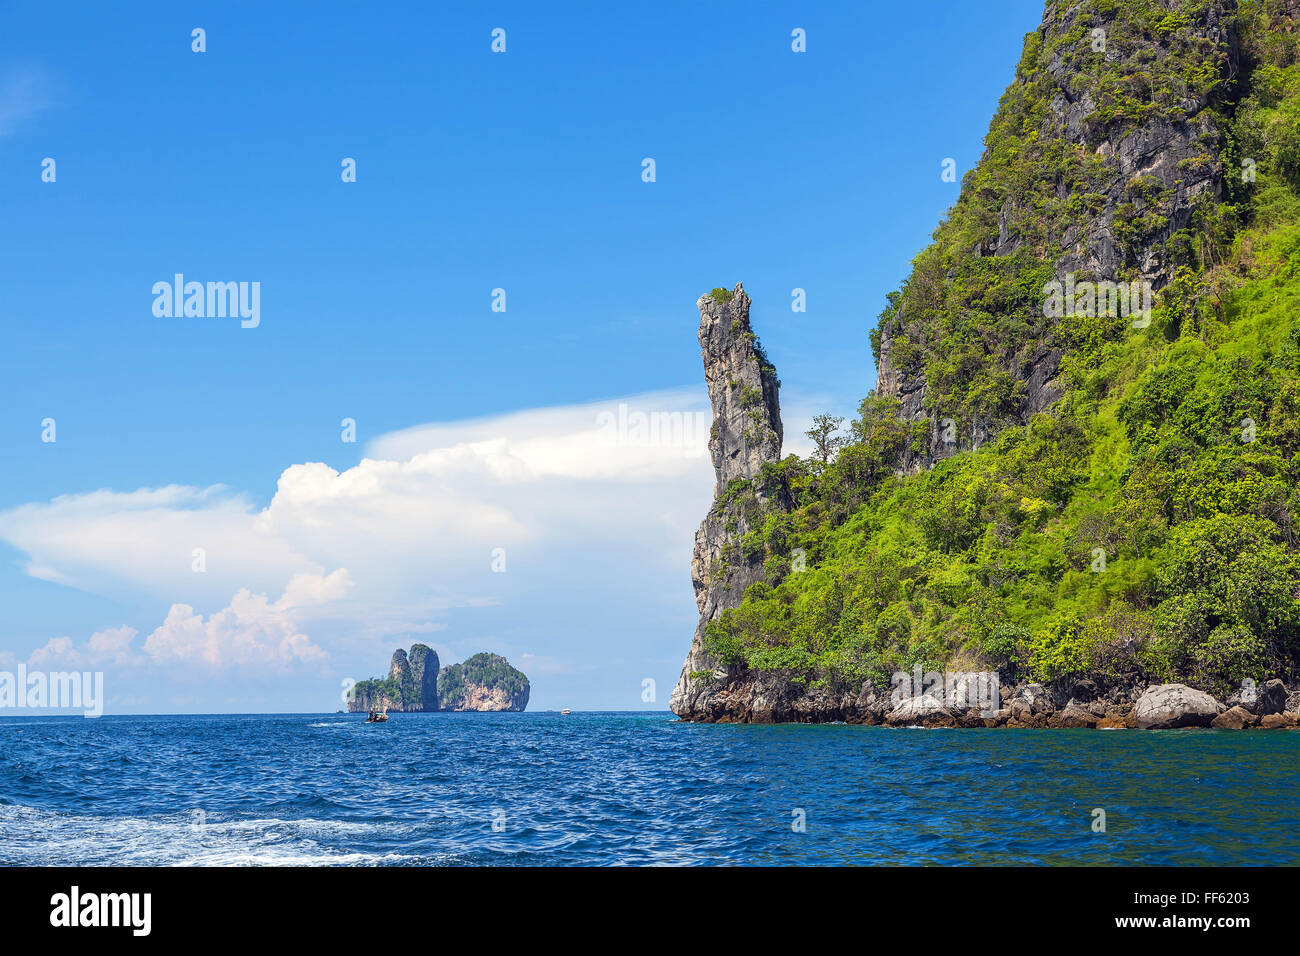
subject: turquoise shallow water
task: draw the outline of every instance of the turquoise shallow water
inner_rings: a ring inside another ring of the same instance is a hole
[[[597,865],[620,864],[1294,864],[1300,861],[1300,732],[911,730],[842,726],[685,725],[665,714],[395,714],[387,725],[366,726],[361,715],[319,715],[8,718],[0,721],[0,860],[26,864],[460,864]],[[1106,810],[1106,833],[1093,832],[1094,807]],[[801,809],[805,831],[791,827]]]

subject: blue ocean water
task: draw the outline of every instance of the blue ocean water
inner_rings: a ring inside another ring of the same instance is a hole
[[[11,864],[388,864],[398,865],[821,864],[1294,864],[1300,861],[1300,732],[899,730],[837,725],[686,725],[663,713],[394,714],[385,725],[365,725],[362,715],[315,715],[8,718],[0,721],[0,861]],[[1093,832],[1094,807],[1106,811],[1106,832]]]

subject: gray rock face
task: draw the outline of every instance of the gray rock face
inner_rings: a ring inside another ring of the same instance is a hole
[[[348,708],[350,712],[365,712],[385,709],[396,712],[438,711],[437,684],[440,666],[437,654],[428,646],[418,643],[411,646],[410,653],[400,648],[393,653],[386,678],[361,681],[356,684],[350,698]]]
[[[1262,716],[1284,712],[1287,708],[1288,697],[1287,689],[1281,680],[1273,679],[1266,682],[1258,689],[1254,703],[1249,709],[1257,716]]]
[[[418,643],[413,645],[408,656],[413,684],[418,688],[423,711],[428,712],[439,710],[437,687],[440,664],[437,653],[427,646]]]
[[[1037,683],[1030,683],[1016,692],[1012,699],[1013,705],[1015,701],[1024,701],[1028,706],[1030,713],[1037,715],[1051,712],[1054,708],[1051,693],[1044,685]]]
[[[401,686],[409,684],[411,680],[411,669],[409,659],[405,650],[399,648],[394,653],[391,659],[388,678],[395,681]]]
[[[1158,289],[1170,279],[1169,265],[1164,258],[1164,244],[1170,235],[1190,223],[1194,201],[1203,193],[1220,195],[1223,171],[1213,149],[1209,156],[1201,141],[1216,142],[1222,134],[1203,113],[1208,103],[1203,97],[1188,98],[1181,105],[1187,117],[1176,122],[1155,113],[1141,123],[1103,125],[1095,120],[1096,105],[1085,91],[1077,91],[1078,77],[1067,64],[1056,60],[1048,69],[1062,91],[1052,104],[1054,116],[1045,123],[1043,132],[1095,152],[1106,160],[1111,175],[1102,192],[1105,198],[1100,215],[1086,219],[1079,232],[1066,232],[1061,243],[1066,253],[1057,263],[1058,278],[1073,270],[1115,280],[1124,262],[1122,252],[1114,237],[1119,208],[1129,199],[1128,184],[1139,177],[1166,190],[1161,199],[1148,201],[1151,209],[1169,220],[1159,231],[1142,235],[1132,256],[1141,272]],[[1226,75],[1236,68],[1230,58],[1234,42],[1224,1],[1209,3],[1205,17],[1188,26],[1187,39],[1223,53],[1220,69]],[[1077,20],[1092,30],[1091,13],[1079,4],[1066,9],[1057,23],[1048,22],[1054,12],[1047,11],[1039,36],[1074,28]],[[1134,63],[1147,52],[1140,45],[1112,45],[1108,59]],[[1014,248],[1000,245],[994,254],[1005,254]]]
[[[923,695],[902,700],[887,716],[887,722],[894,726],[919,724],[938,716],[951,717],[941,701],[933,695]]]
[[[670,709],[681,717],[720,717],[740,706],[773,712],[787,691],[779,679],[751,683],[743,693],[743,706],[732,701],[727,687],[741,677],[744,669],[720,667],[703,649],[705,625],[726,610],[739,604],[745,589],[761,577],[761,563],[746,561],[737,542],[761,516],[758,511],[767,499],[759,487],[743,506],[729,507],[723,499],[733,482],[753,480],[765,464],[779,460],[782,435],[776,372],[759,349],[749,321],[750,300],[739,283],[729,294],[716,291],[697,300],[700,317],[699,341],[714,416],[709,446],[716,477],[714,504],[697,532],[692,562],[692,576],[700,618],[686,663],[670,698]]]
[[[697,300],[701,321],[698,336],[714,416],[709,448],[716,475],[715,494],[720,494],[732,480],[753,478],[764,464],[779,460],[783,438],[776,372],[760,350],[749,322],[750,299],[739,282],[731,293],[723,295],[716,291]]]
[[[1176,683],[1151,686],[1136,702],[1134,709],[1137,727],[1141,729],[1167,729],[1208,726],[1226,708],[1209,694]]]
[[[1122,276],[1126,265],[1156,293],[1170,281],[1174,269],[1166,257],[1166,240],[1191,222],[1194,203],[1204,194],[1221,195],[1224,172],[1219,158],[1222,135],[1201,97],[1190,96],[1181,103],[1184,117],[1175,121],[1154,110],[1140,121],[1104,122],[1087,85],[1090,78],[1077,60],[1079,44],[1063,44],[1045,68],[1058,89],[1037,132],[1040,142],[1060,141],[1101,162],[1101,176],[1086,186],[1094,210],[1039,249],[1021,234],[1015,223],[1035,219],[1036,212],[1016,195],[1007,196],[998,218],[996,235],[975,245],[972,256],[1008,257],[1030,244],[1036,254],[1053,263],[1054,276],[1063,283],[1067,274],[1078,274],[1080,280],[1133,281],[1134,275]],[[1057,376],[1063,353],[1050,320],[1034,341],[1014,343],[998,356],[1000,366],[1021,385],[1018,410],[1001,421],[960,421],[955,410],[935,407],[928,392],[924,361],[915,358],[918,346],[923,354],[931,337],[923,323],[902,313],[881,327],[876,393],[900,401],[900,415],[907,421],[929,420],[931,437],[922,450],[906,449],[899,463],[899,473],[915,473],[961,451],[980,447],[1006,426],[1020,424],[1051,406],[1063,394]],[[1226,78],[1236,73],[1235,46],[1225,0],[1211,0],[1205,15],[1179,31],[1179,43],[1195,43]],[[1086,38],[1094,27],[1122,36],[1091,4],[1048,4],[1038,34],[1045,50],[1049,40],[1076,31]],[[1105,52],[1108,63],[1133,76],[1149,75],[1149,57],[1160,55],[1159,42],[1112,43]],[[1134,234],[1127,228],[1135,217],[1163,225]],[[896,342],[904,334],[910,345],[905,361],[896,359]],[[941,426],[946,416],[955,423],[950,431]],[[1019,75],[1012,86],[1026,84]]]

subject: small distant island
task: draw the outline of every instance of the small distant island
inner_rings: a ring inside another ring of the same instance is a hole
[[[348,707],[351,713],[385,709],[398,712],[475,711],[490,712],[523,712],[529,699],[530,685],[527,677],[499,654],[481,653],[441,670],[437,653],[426,645],[416,643],[407,651],[399,648],[393,653],[387,677],[361,681],[354,685]]]

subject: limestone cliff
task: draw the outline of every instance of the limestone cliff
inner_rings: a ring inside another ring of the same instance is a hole
[[[709,445],[716,476],[714,502],[696,534],[691,573],[700,617],[685,664],[670,699],[670,710],[684,719],[700,721],[784,721],[855,720],[880,700],[869,687],[848,686],[834,680],[814,690],[781,670],[756,671],[741,664],[723,666],[706,650],[707,629],[725,611],[739,605],[746,589],[767,576],[763,550],[747,551],[742,540],[771,513],[790,509],[785,482],[768,468],[780,460],[782,432],[779,404],[779,381],[749,323],[750,300],[739,283],[731,293],[717,289],[697,301],[701,319],[699,338],[714,418]],[[788,563],[773,571],[788,573]]]
[[[696,534],[691,573],[700,617],[689,654],[670,699],[670,709],[681,717],[709,711],[732,683],[743,678],[743,671],[719,667],[704,649],[705,626],[727,608],[737,606],[746,588],[762,577],[762,561],[746,557],[738,541],[760,520],[764,507],[781,506],[779,489],[761,480],[763,465],[779,460],[783,435],[779,406],[779,381],[750,326],[749,313],[751,301],[740,283],[731,292],[718,288],[696,301],[700,313],[699,342],[713,413],[709,447],[716,478],[714,502]]]
[[[408,652],[400,648],[393,653],[387,677],[358,682],[352,689],[348,707],[350,713],[386,709],[391,712],[479,711],[522,711],[526,708],[530,691],[529,679],[500,655],[481,653],[441,670],[437,652],[423,644],[414,644]]]
[[[500,655],[480,653],[445,669],[439,678],[438,691],[440,709],[447,711],[461,711],[522,712],[527,707],[530,691],[530,683],[527,677]]]
[[[438,710],[438,697],[437,690],[440,668],[439,659],[435,651],[423,644],[412,645],[408,658],[411,672],[411,684],[417,689],[424,711]]]
[[[871,337],[879,376],[836,455],[781,461],[776,376],[752,337],[744,292],[719,290],[700,300],[702,354],[716,421],[710,444],[717,480],[714,503],[697,533],[692,568],[700,619],[670,709],[691,720],[830,720],[976,726],[1133,726],[1165,700],[1188,721],[1242,723],[1233,688],[1269,684],[1282,697],[1300,672],[1295,605],[1300,575],[1290,495],[1300,451],[1294,396],[1300,371],[1300,333],[1277,291],[1293,281],[1287,254],[1268,260],[1258,250],[1288,243],[1300,210],[1298,0],[1049,0],[991,123],[980,163],[965,174],[957,201],[886,306]],[[1004,706],[962,709],[926,693],[895,701],[891,681],[910,672],[995,675]],[[1274,617],[1226,598],[1276,578]],[[1178,687],[1223,697],[1224,713]],[[1253,716],[1277,725],[1277,711]]]
[[[439,660],[435,651],[425,645],[416,643],[412,646],[409,654],[400,648],[393,653],[387,678],[377,678],[359,682],[353,687],[348,708],[350,712],[365,712],[386,709],[397,712],[422,712],[438,710],[437,686],[439,675]]]
[[[1060,364],[1072,341],[1041,309],[1043,279],[1143,283],[1153,293],[1165,287],[1188,256],[1180,239],[1199,212],[1224,192],[1225,125],[1230,109],[1218,109],[1240,69],[1229,0],[1202,0],[1194,4],[1115,4],[1048,2],[1038,31],[1028,35],[1015,79],[1003,97],[979,165],[965,177],[960,198],[930,248],[917,257],[912,277],[883,313],[874,341],[877,352],[877,395],[898,399],[903,419],[928,423],[929,440],[904,452],[899,471],[913,473],[964,449],[978,448],[1008,424],[1022,424],[1061,398]]]

